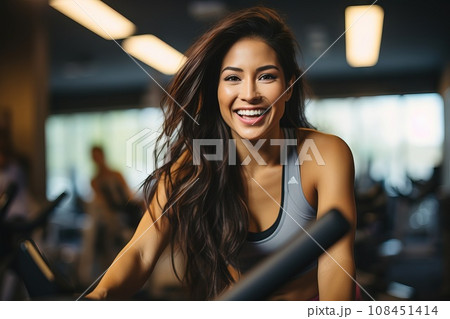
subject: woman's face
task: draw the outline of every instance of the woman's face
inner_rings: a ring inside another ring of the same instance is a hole
[[[218,101],[221,114],[224,120],[231,129],[233,138],[242,138],[253,140],[264,138],[278,137],[280,131],[279,122],[285,110],[285,102],[289,99],[291,90],[285,93],[286,85],[283,71],[274,50],[263,41],[257,38],[242,38],[233,45],[224,57],[221,68],[218,89]]]

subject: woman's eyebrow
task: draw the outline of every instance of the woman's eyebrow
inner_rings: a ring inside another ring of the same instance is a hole
[[[222,73],[227,70],[229,70],[237,72],[243,72],[243,69],[235,67],[229,66],[225,67],[221,72]]]
[[[264,71],[270,69],[275,69],[279,71],[279,69],[277,66],[273,65],[265,65],[260,67],[259,67],[255,70],[258,72]],[[227,70],[230,70],[236,72],[243,72],[243,69],[236,67],[228,66],[223,69],[222,69],[221,73],[222,73]]]
[[[279,68],[277,66],[273,65],[266,65],[264,66],[258,67],[257,70],[258,72],[263,71],[270,69],[275,69],[279,71]]]

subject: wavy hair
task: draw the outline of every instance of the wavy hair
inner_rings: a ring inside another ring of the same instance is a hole
[[[277,12],[265,7],[255,7],[232,13],[209,30],[194,43],[186,53],[187,61],[174,77],[167,90],[168,94],[162,101],[165,118],[162,132],[156,143],[155,158],[157,162],[168,153],[171,156],[144,181],[144,192],[148,203],[156,197],[158,184],[163,183],[167,202],[162,209],[169,221],[171,230],[170,240],[173,255],[178,248],[184,257],[185,264],[184,273],[180,276],[174,267],[177,276],[190,290],[192,299],[213,299],[234,281],[228,266],[238,267],[238,255],[248,234],[248,210],[243,183],[243,175],[238,165],[228,165],[228,144],[231,137],[230,129],[221,117],[217,96],[217,89],[221,64],[226,53],[235,42],[244,37],[256,37],[266,42],[276,53],[285,75],[287,84],[292,77],[296,79],[292,95],[286,105],[285,113],[280,122],[281,127],[311,127],[304,116],[304,85],[296,59],[297,44],[293,35]],[[220,139],[223,143],[224,157],[219,161],[207,161],[203,155],[214,153],[214,148],[202,147],[200,151],[200,165],[193,165],[193,143],[194,139]]]

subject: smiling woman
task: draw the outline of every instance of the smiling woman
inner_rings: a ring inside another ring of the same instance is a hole
[[[180,251],[185,262],[184,268],[179,277],[189,290],[193,299],[213,299],[229,288],[262,259],[282,248],[310,222],[322,217],[331,208],[338,208],[354,227],[355,223],[355,207],[353,195],[353,163],[351,151],[342,140],[334,136],[321,133],[311,128],[304,115],[304,85],[296,59],[296,42],[291,32],[276,11],[263,7],[255,7],[231,14],[202,36],[186,53],[187,61],[175,76],[163,101],[165,116],[163,131],[156,145],[156,161],[168,151],[170,158],[147,178],[144,186],[148,207],[132,239],[117,257],[96,288],[86,297],[94,299],[117,299],[130,298],[141,286],[152,271],[164,248],[170,243],[173,254]],[[319,297],[324,300],[349,300],[354,297],[353,230],[326,253],[306,269],[301,269],[288,285],[273,293],[270,299],[308,300]],[[306,155],[301,165],[297,160],[304,144],[320,153],[321,163]],[[210,156],[218,140],[224,151],[220,158]],[[204,147],[195,150],[196,141],[212,139],[215,143],[203,143]],[[239,165],[230,164],[229,158],[237,154]],[[256,151],[261,161],[252,161]],[[194,164],[194,154],[198,154],[198,162]]]

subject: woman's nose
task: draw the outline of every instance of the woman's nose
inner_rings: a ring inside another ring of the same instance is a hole
[[[251,103],[256,101],[260,99],[260,95],[258,91],[257,85],[252,81],[243,81],[241,87],[240,96],[241,100]]]

